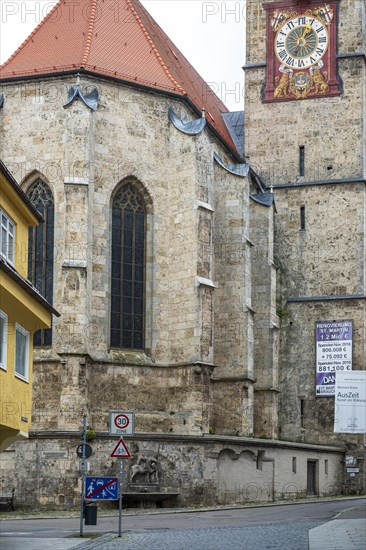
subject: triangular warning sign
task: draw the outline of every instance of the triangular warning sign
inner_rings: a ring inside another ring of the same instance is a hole
[[[121,438],[113,451],[111,455],[111,457],[123,459],[131,458],[131,457],[130,453],[123,439]]]

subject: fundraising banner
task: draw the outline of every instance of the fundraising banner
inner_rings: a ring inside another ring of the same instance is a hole
[[[352,370],[352,344],[353,330],[352,321],[343,320],[345,321],[321,321],[316,323],[316,396],[335,396],[335,388],[336,374],[340,372]]]
[[[355,370],[350,372],[344,371],[338,372],[336,377],[335,398],[334,432],[341,433],[362,434],[366,433],[366,371],[359,371]]]

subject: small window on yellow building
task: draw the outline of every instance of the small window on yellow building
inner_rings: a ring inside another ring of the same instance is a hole
[[[24,328],[17,324],[16,325],[16,338],[15,361],[15,373],[17,377],[21,378],[26,381],[28,381],[29,369],[29,334]]]
[[[0,210],[1,222],[0,248],[1,255],[5,257],[10,263],[14,264],[14,254],[15,232],[15,225],[10,219],[4,212],[5,211]]]
[[[7,344],[7,316],[4,312],[0,310],[0,368],[2,368],[6,370],[6,364]]]

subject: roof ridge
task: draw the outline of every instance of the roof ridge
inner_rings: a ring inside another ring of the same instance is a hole
[[[146,29],[141,19],[133,5],[131,0],[125,0],[140,27],[145,37],[149,43],[151,47],[153,52],[164,71],[167,76],[178,90],[182,92],[184,95],[188,95],[186,91],[181,87],[171,74],[168,68],[165,64],[156,47],[150,35]],[[140,5],[143,10],[144,8],[141,3]]]
[[[18,53],[31,40],[34,35],[45,23],[53,14],[56,9],[58,9],[59,5],[65,1],[66,0],[58,0],[55,5],[46,16],[40,22],[35,28],[32,33],[28,36],[6,61],[2,64],[0,64],[1,68],[5,67]]]
[[[83,67],[87,64],[90,53],[93,34],[95,24],[97,9],[97,0],[91,0],[90,20],[89,22],[85,46],[84,54],[82,59],[81,66]]]

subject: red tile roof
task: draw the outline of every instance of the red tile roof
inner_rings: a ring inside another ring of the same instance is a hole
[[[232,150],[237,151],[221,115],[228,110],[148,13],[138,0],[117,0],[112,5],[102,0],[84,0],[74,3],[64,0],[60,0],[56,5],[26,40],[0,68],[0,81],[16,78],[74,71],[85,71],[185,97],[193,103],[199,111],[205,107],[207,121],[220,135]]]

